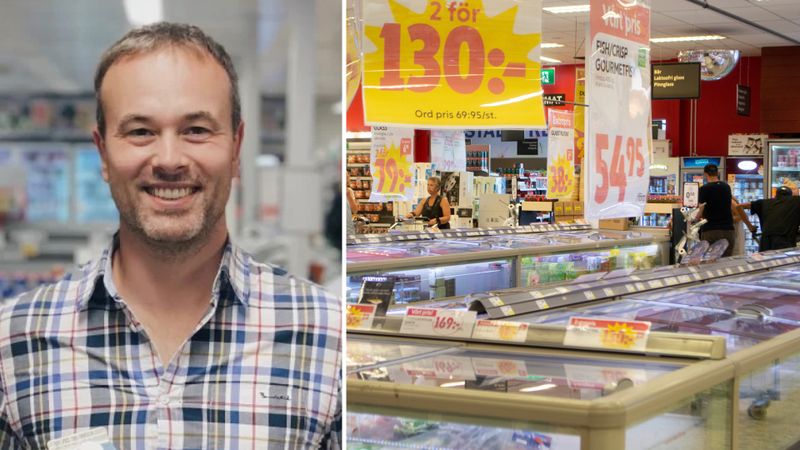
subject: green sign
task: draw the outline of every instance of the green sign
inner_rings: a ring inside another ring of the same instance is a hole
[[[550,68],[548,69],[541,69],[541,85],[551,85],[555,83],[555,68]]]

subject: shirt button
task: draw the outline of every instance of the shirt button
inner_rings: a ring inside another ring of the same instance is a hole
[[[162,406],[166,406],[169,405],[170,401],[169,396],[167,395],[161,394],[163,395],[159,395],[158,399],[158,403]]]

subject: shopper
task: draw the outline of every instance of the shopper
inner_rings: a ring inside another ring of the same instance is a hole
[[[703,169],[708,182],[699,189],[700,217],[707,219],[707,223],[701,228],[701,239],[711,244],[723,239],[727,240],[728,246],[722,256],[732,256],[735,240],[735,235],[732,211],[732,196],[730,187],[719,179],[718,167],[713,164],[707,164]]]
[[[346,206],[347,212],[346,216],[347,224],[347,230],[348,236],[356,235],[356,231],[354,221],[355,214],[358,214],[358,202],[355,196],[354,190],[350,186],[350,177],[349,172],[346,172],[346,196],[347,202]]]
[[[732,253],[735,256],[741,256],[745,255],[745,226],[749,231],[751,233],[755,233],[757,229],[755,227],[750,221],[746,213],[742,209],[736,198],[733,198],[731,205],[734,223],[735,238]]]
[[[440,178],[434,176],[427,179],[427,190],[430,195],[418,204],[414,212],[408,213],[407,217],[424,217],[428,219],[428,225],[431,226],[437,225],[439,229],[450,229],[449,221],[451,214],[449,201],[445,196],[441,194],[441,182]]]
[[[93,136],[102,158],[102,175],[108,183],[120,215],[119,231],[99,257],[58,282],[3,303],[0,307],[0,448],[46,448],[51,441],[94,429],[99,437],[71,448],[340,448],[341,303],[317,286],[257,261],[229,241],[224,213],[233,177],[238,176],[243,132],[235,71],[226,50],[195,26],[161,23],[132,30],[105,52],[96,71],[97,123]]]
[[[759,200],[748,203],[744,203],[740,206],[745,209],[750,209],[752,214],[758,215],[762,231],[759,246],[759,251],[771,250],[796,247],[798,228],[800,224],[800,197],[793,195],[792,189],[787,186],[782,186],[777,190],[775,198]]]

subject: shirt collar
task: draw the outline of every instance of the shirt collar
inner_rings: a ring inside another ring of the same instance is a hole
[[[212,302],[217,303],[221,293],[231,290],[235,299],[243,306],[247,306],[250,295],[250,278],[251,256],[227,239],[220,266],[214,281],[212,291]],[[106,298],[121,301],[113,281],[112,270],[112,255],[119,245],[118,234],[115,234],[108,246],[102,252],[99,258],[89,262],[79,268],[87,287],[78,295],[76,306],[78,311],[86,310],[92,296],[103,292],[95,292],[99,289],[105,289]],[[97,281],[102,278],[102,282]]]

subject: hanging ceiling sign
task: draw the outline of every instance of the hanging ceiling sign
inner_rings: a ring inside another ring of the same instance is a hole
[[[541,66],[537,50],[541,42],[541,0],[502,0],[461,2],[441,0],[418,1],[404,0],[364,0],[364,54],[363,95],[366,124],[399,125],[429,128],[509,128],[544,127],[545,121],[542,103]]]
[[[584,167],[586,200],[585,215],[588,220],[642,216],[647,198],[649,181],[650,115],[651,111],[649,47],[650,27],[650,9],[647,2],[638,1],[627,4],[614,0],[591,0],[590,5],[590,32],[591,42],[587,57],[588,134]]]

